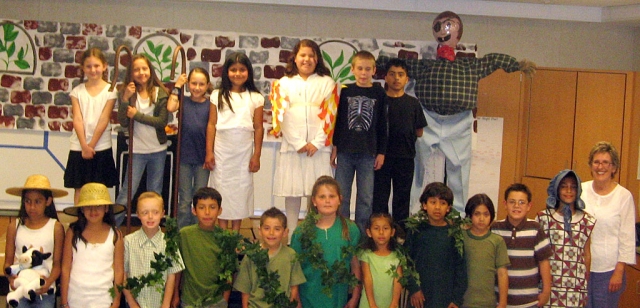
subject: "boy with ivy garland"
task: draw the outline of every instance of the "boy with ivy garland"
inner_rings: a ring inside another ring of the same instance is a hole
[[[296,259],[296,253],[292,248],[282,245],[283,236],[288,233],[286,216],[279,209],[272,207],[263,213],[260,219],[260,227],[261,243],[260,254],[247,255],[242,261],[238,274],[234,283],[234,288],[242,293],[242,307],[296,307],[299,301],[298,286],[306,281],[299,262]],[[265,284],[268,288],[262,288]],[[265,293],[265,289],[270,290]]]
[[[123,293],[130,308],[145,308],[170,307],[175,281],[176,274],[185,268],[178,250],[174,259],[166,265],[167,269],[154,279],[147,275],[152,272],[151,262],[156,260],[155,254],[166,254],[166,246],[165,235],[160,228],[160,222],[164,214],[164,203],[162,198],[158,193],[152,191],[142,193],[138,199],[136,211],[142,225],[140,229],[135,232],[125,236],[124,271],[128,281],[140,277],[140,282],[149,284],[135,291],[124,288]],[[164,284],[164,288],[157,287],[154,283]]]
[[[405,243],[409,256],[414,261],[420,280],[419,285],[413,277],[409,277],[408,288],[412,307],[428,307],[438,308],[447,307],[461,307],[464,294],[467,288],[467,275],[463,249],[458,248],[463,245],[461,237],[455,234],[462,235],[460,226],[463,222],[458,215],[447,215],[452,211],[453,195],[451,189],[441,182],[433,182],[426,186],[419,200],[422,205],[422,210],[407,220],[408,235]]]
[[[221,279],[220,276],[226,277],[227,267],[222,259],[226,256],[232,256],[232,260],[236,260],[236,244],[232,243],[232,249],[224,249],[224,245],[220,241],[224,240],[224,231],[216,225],[218,216],[222,211],[221,203],[222,197],[218,191],[209,187],[204,187],[197,190],[193,197],[192,214],[197,217],[198,223],[180,229],[179,247],[185,264],[185,270],[177,275],[172,307],[193,308],[227,308],[231,288],[230,277]],[[229,271],[234,272],[235,267]]]

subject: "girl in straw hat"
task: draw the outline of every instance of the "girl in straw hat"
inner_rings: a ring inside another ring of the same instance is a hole
[[[64,209],[65,214],[79,217],[77,221],[71,224],[67,232],[65,239],[61,280],[61,294],[62,308],[80,308],[89,307],[94,308],[119,307],[120,301],[120,293],[114,285],[122,285],[124,278],[124,244],[123,237],[120,231],[116,229],[114,214],[124,211],[124,206],[112,204],[106,185],[97,183],[87,183],[81,189],[78,202],[75,206]],[[112,286],[116,290],[115,297],[111,296],[109,290]]]
[[[64,241],[64,229],[58,219],[54,202],[54,197],[61,197],[69,194],[64,190],[52,188],[48,177],[41,175],[30,175],[22,187],[13,187],[6,189],[6,193],[11,195],[20,196],[21,200],[18,219],[14,223],[10,223],[7,229],[4,268],[18,263],[18,256],[21,252],[23,247],[28,247],[42,248],[43,252],[52,254],[53,258],[49,258],[44,261],[45,266],[50,274],[45,279],[44,285],[39,289],[35,302],[30,305],[26,297],[21,300],[18,307],[55,307],[55,295],[46,293],[51,288],[55,287],[55,281],[60,276],[63,245]],[[13,290],[13,282],[16,276],[8,276],[10,284]]]

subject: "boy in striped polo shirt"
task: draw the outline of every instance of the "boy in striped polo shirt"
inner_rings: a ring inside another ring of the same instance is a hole
[[[507,218],[494,223],[492,227],[493,232],[503,237],[506,243],[511,265],[508,269],[509,285],[507,307],[519,308],[543,306],[549,301],[551,289],[551,278],[549,258],[552,254],[550,242],[537,222],[527,219],[526,215],[531,208],[531,192],[528,187],[523,184],[516,183],[511,185],[506,189],[504,202],[507,212]],[[542,281],[542,289],[538,288]]]

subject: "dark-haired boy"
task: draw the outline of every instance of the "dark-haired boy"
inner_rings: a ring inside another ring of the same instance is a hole
[[[410,197],[415,165],[414,161],[416,153],[415,144],[418,137],[422,136],[424,127],[428,125],[421,106],[417,99],[405,93],[404,89],[409,79],[407,64],[403,59],[394,58],[387,63],[385,81],[387,87],[386,94],[386,102],[388,109],[388,123],[389,135],[384,165],[379,169],[375,171],[373,202],[373,213],[389,212],[388,205],[392,181],[393,185],[392,214],[395,221],[402,222],[410,215]]]
[[[542,306],[549,301],[551,290],[551,276],[549,259],[552,254],[551,244],[539,224],[533,220],[529,220],[526,216],[531,208],[532,193],[527,186],[516,182],[507,188],[504,195],[504,203],[507,213],[507,218],[493,223],[492,232],[502,236],[507,246],[510,262],[508,270],[509,282],[509,289],[507,299],[507,307],[529,307]],[[542,281],[542,291],[538,288]]]
[[[284,292],[291,301],[295,300],[299,302],[298,290],[298,286],[306,281],[300,263],[296,259],[296,254],[294,250],[286,245],[282,245],[282,240],[285,234],[288,234],[287,225],[287,217],[279,209],[272,207],[263,213],[260,219],[260,226],[261,244],[264,249],[268,249],[269,261],[267,265],[267,270],[271,272],[278,272],[280,287],[278,291]],[[265,292],[260,286],[260,279],[257,266],[248,256],[242,260],[239,271],[234,283],[234,288],[242,293],[242,301],[243,307],[273,307],[264,300]]]
[[[209,187],[204,187],[197,190],[193,197],[192,214],[197,217],[199,223],[181,228],[179,246],[185,267],[184,271],[176,276],[176,285],[172,302],[173,306],[205,308],[226,308],[229,297],[231,291],[224,291],[218,277],[220,266],[216,261],[218,254],[222,253],[215,239],[214,234],[217,227],[217,218],[222,211],[221,203],[222,197],[218,191]]]
[[[456,247],[456,240],[448,234],[452,227],[447,220],[446,216],[451,210],[453,202],[453,191],[441,182],[433,182],[426,186],[420,198],[422,206],[422,211],[426,212],[428,219],[417,226],[417,230],[408,232],[407,240],[405,244],[409,255],[416,265],[416,270],[420,277],[420,285],[409,276],[409,284],[407,288],[411,296],[410,300],[413,307],[437,308],[448,307],[461,307],[464,294],[467,288],[467,276],[465,259]]]

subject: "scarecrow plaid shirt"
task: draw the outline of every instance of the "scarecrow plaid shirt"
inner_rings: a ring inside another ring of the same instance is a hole
[[[409,75],[416,80],[415,93],[420,102],[425,109],[441,115],[451,115],[475,108],[477,104],[478,88],[478,81],[500,68],[509,73],[519,71],[519,65],[515,58],[504,54],[491,53],[481,58],[466,58],[458,57],[452,62],[442,59],[404,59],[409,69]],[[390,58],[386,56],[379,56],[376,62],[378,70],[385,71],[385,67]]]

